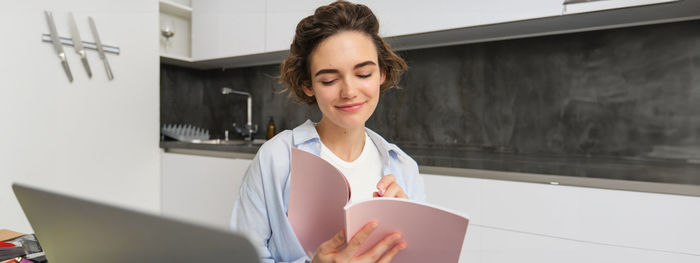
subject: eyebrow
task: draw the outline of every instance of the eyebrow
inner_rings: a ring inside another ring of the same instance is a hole
[[[338,70],[334,69],[321,69],[323,70],[319,70],[314,76],[315,77],[321,74],[334,73],[338,73]],[[376,63],[372,61],[365,61],[354,66],[354,69],[356,69],[369,65],[376,65]]]

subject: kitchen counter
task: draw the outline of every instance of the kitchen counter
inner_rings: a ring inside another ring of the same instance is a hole
[[[194,143],[175,141],[160,141],[160,147],[167,152],[191,154],[216,157],[247,159],[253,159],[260,146],[259,144],[247,145],[223,144],[216,144]]]
[[[700,164],[675,160],[664,160],[649,158],[614,158],[557,156],[503,153],[478,151],[469,147],[451,146],[427,146],[404,143],[397,145],[416,160],[422,173],[463,177],[480,178],[575,186],[687,195],[700,196]],[[159,146],[167,152],[242,159],[252,159],[261,145],[229,145],[193,143],[170,141],[162,141]]]
[[[160,147],[166,149],[188,149],[197,150],[218,151],[225,152],[246,153],[254,155],[258,150],[262,144],[222,144],[200,143],[195,143],[175,141],[160,141]]]

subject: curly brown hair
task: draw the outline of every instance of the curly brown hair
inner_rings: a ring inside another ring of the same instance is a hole
[[[317,8],[314,14],[303,19],[297,25],[294,38],[290,48],[290,53],[281,64],[280,83],[285,86],[285,91],[293,91],[298,101],[311,105],[316,104],[316,98],[305,95],[303,88],[311,88],[310,56],[319,43],[331,36],[343,31],[356,31],[364,33],[371,37],[377,49],[379,67],[381,72],[386,76],[385,81],[380,86],[381,93],[392,88],[397,88],[400,77],[407,68],[405,61],[393,52],[390,46],[378,35],[379,25],[377,18],[367,6],[360,4],[355,4],[344,1],[338,1],[328,5]]]

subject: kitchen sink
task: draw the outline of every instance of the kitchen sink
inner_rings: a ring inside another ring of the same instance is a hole
[[[192,143],[202,144],[223,145],[230,145],[251,146],[258,146],[263,144],[267,140],[257,139],[256,139],[251,142],[252,141],[240,140],[229,140],[215,139],[211,139],[209,140],[193,140]]]

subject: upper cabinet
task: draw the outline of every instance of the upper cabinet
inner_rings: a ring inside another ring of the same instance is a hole
[[[300,20],[312,14],[317,7],[331,2],[327,0],[297,0],[293,1],[285,0],[267,0],[267,12],[265,34],[266,39],[265,48],[267,52],[281,51],[289,49],[295,33],[296,26]]]
[[[493,0],[489,1],[477,0],[447,1],[434,1],[428,4],[423,0],[361,0],[352,2],[363,4],[371,8],[380,21],[380,36],[389,37],[475,26],[560,15],[562,11],[562,0],[533,0],[529,1],[513,0]],[[289,49],[297,23],[303,18],[312,14],[317,7],[329,3],[329,0],[307,0],[299,1],[267,0],[266,52]]]
[[[299,0],[295,1],[277,0],[255,1],[228,0],[192,0],[192,60],[209,60],[204,67],[212,65],[242,65],[225,58],[287,51],[292,41],[297,23],[303,18],[312,14],[317,7],[333,2],[328,0]],[[440,1],[428,4],[423,1],[392,0],[354,1],[370,7],[380,20],[382,36],[388,37],[488,24],[557,15],[561,13],[561,0],[536,0],[532,1],[504,0],[482,1],[473,0],[461,1]],[[247,64],[256,64],[247,59]]]
[[[452,1],[438,0],[434,1],[412,0],[362,0],[357,2],[366,5],[371,8],[380,21],[380,34],[385,37],[397,36],[437,31],[515,21],[560,15],[562,10],[562,0],[531,0],[527,1],[517,0],[470,0]]]
[[[630,7],[675,2],[680,0],[564,0],[564,5],[563,14],[572,14],[598,11]]]
[[[192,0],[192,59],[197,60],[207,60],[225,57],[232,57],[265,52],[265,33],[266,1],[230,0]]]
[[[159,51],[162,57],[168,57],[188,60],[191,56],[191,24],[190,20],[191,18],[192,8],[184,4],[166,0],[160,0],[159,3],[159,47]]]
[[[370,7],[379,19],[381,36],[388,37],[394,47],[401,50],[449,45],[607,28],[692,19],[697,19],[700,1],[658,0],[485,0],[436,0],[432,1],[416,0],[355,0]],[[297,23],[305,17],[311,15],[318,6],[329,4],[332,0],[277,0],[255,1],[231,0],[192,0],[191,17],[191,59],[180,59],[162,58],[161,62],[202,69],[238,67],[279,63],[286,54],[292,41]]]

